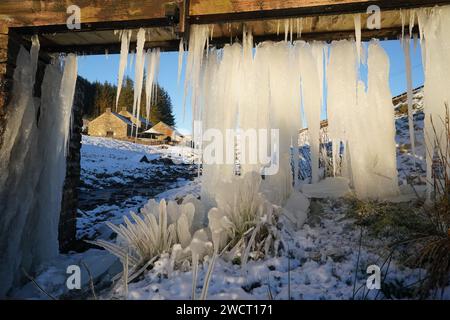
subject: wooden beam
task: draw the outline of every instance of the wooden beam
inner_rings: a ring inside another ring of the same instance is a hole
[[[360,13],[365,12],[370,5],[377,5],[383,10],[403,9],[434,6],[435,5],[450,4],[450,0],[380,0],[376,1],[372,0],[247,0],[243,1],[233,0],[220,0],[216,1],[200,0],[191,0],[190,11],[190,20],[192,24],[202,24],[221,23],[237,21],[245,21],[269,19],[277,19],[325,15],[334,15],[350,13]]]
[[[129,20],[140,20],[159,19],[166,18],[166,5],[178,2],[173,0],[104,0],[100,1],[84,0],[78,0],[74,1],[66,0],[47,0],[43,1],[39,0],[0,0],[0,19],[7,20],[10,27],[57,25],[65,25],[68,18],[67,9],[70,5],[75,4],[81,8],[81,22],[84,23],[131,21]]]
[[[302,33],[301,38],[299,39],[308,41],[313,40],[331,42],[330,41],[354,38],[355,34],[354,30],[345,30],[341,31],[325,31]],[[382,40],[398,40],[399,36],[402,32],[401,27],[394,27],[392,28],[385,28],[381,30],[362,30],[361,37],[362,41],[369,41],[375,38]],[[257,44],[266,41],[284,41],[284,33],[279,35],[275,34],[269,34],[261,36],[254,36],[253,39],[255,44]],[[227,44],[230,44],[230,37],[222,37],[218,38],[213,38],[209,43],[219,48]],[[242,35],[238,34],[233,39],[233,41],[242,41]],[[413,29],[413,33],[417,33],[419,31],[417,25]],[[297,40],[296,35],[293,40]]]
[[[301,8],[307,8],[323,6],[337,6],[345,4],[362,4],[366,5],[371,0],[292,0],[247,0],[243,1],[227,0],[207,1],[209,0],[191,0],[190,15],[212,15],[232,13],[247,12],[270,11],[277,10]]]
[[[82,55],[104,55],[106,51],[110,54],[116,54],[120,53],[120,49],[121,45],[119,42],[115,43],[98,44],[63,45],[63,46],[50,43],[45,40],[41,42],[41,49],[48,53],[76,53]],[[147,41],[145,44],[144,49],[159,48],[163,51],[178,51],[179,47],[179,40],[169,40],[167,41]],[[130,48],[133,49],[136,47],[136,42],[130,42]]]
[[[9,30],[6,23],[2,23],[5,21],[0,20],[0,147],[2,146],[3,142],[4,131],[6,126],[6,107],[9,101],[10,94],[10,90],[12,85],[12,76],[8,76],[11,72],[11,65],[8,63],[10,59],[9,50],[10,45],[9,38]]]

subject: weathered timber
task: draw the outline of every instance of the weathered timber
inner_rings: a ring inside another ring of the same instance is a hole
[[[81,9],[81,19],[83,23],[106,22],[156,19],[165,18],[166,5],[178,1],[160,0],[153,0],[149,1],[141,0],[104,0],[100,1],[84,0],[71,1],[69,0],[24,0],[20,1],[14,0],[2,0],[0,3],[0,19],[8,20],[9,27],[39,26],[54,25],[65,25],[68,17],[67,9],[70,5],[75,4]]]
[[[330,15],[350,13],[358,13],[365,12],[370,5],[377,5],[383,10],[403,9],[432,6],[450,3],[450,1],[440,0],[358,0],[272,0],[268,1],[260,0],[219,0],[215,1],[195,0],[191,0],[189,15],[192,23],[212,23],[253,20],[290,18],[302,16]]]

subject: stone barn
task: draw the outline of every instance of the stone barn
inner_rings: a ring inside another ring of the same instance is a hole
[[[151,128],[154,131],[160,133],[156,137],[157,140],[169,142],[173,143],[177,143],[181,141],[183,139],[183,135],[181,134],[174,128],[161,121]]]
[[[141,116],[137,118],[130,112],[125,108],[121,108],[123,109],[118,114],[128,119],[132,122],[138,127],[140,131],[142,130],[146,130],[152,127],[153,125],[152,123],[143,117],[141,117]]]
[[[132,132],[133,122],[128,118],[120,114],[111,111],[111,109],[107,108],[105,113],[104,113],[90,122],[88,128],[88,134],[92,136],[108,137],[115,138],[126,138],[131,136]]]

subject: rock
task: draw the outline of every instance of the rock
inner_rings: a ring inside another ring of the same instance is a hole
[[[331,258],[334,262],[338,262],[339,263],[345,260],[345,253],[341,250],[337,248],[335,248],[328,250],[326,253],[327,256]]]
[[[309,258],[314,261],[319,263],[320,262],[322,258],[322,254],[319,252],[314,251],[309,254]]]
[[[140,160],[141,163],[150,163],[150,162],[147,157],[147,156],[144,155]]]
[[[169,166],[174,165],[174,163],[172,159],[168,158],[158,158],[150,161],[149,163],[163,165]]]

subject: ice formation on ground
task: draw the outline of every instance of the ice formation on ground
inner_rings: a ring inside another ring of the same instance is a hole
[[[77,76],[77,59],[75,55],[68,55],[64,62],[64,73],[60,69],[60,61],[56,60],[53,64],[47,66],[42,84],[42,95],[40,99],[33,97],[33,89],[37,67],[39,44],[37,37],[33,37],[30,54],[21,47],[17,60],[11,101],[7,108],[7,125],[5,133],[5,141],[0,151],[1,168],[0,173],[0,224],[1,228],[0,239],[1,246],[0,257],[2,263],[0,267],[0,296],[4,295],[11,286],[23,278],[23,270],[30,272],[45,261],[58,255],[58,227],[64,181],[66,174],[66,151],[70,131],[71,111]]]
[[[302,185],[301,190],[306,197],[313,198],[321,199],[332,198],[338,198],[342,197],[351,193],[351,190],[349,186],[349,180],[343,177],[330,177],[320,181],[316,184],[306,184]]]

